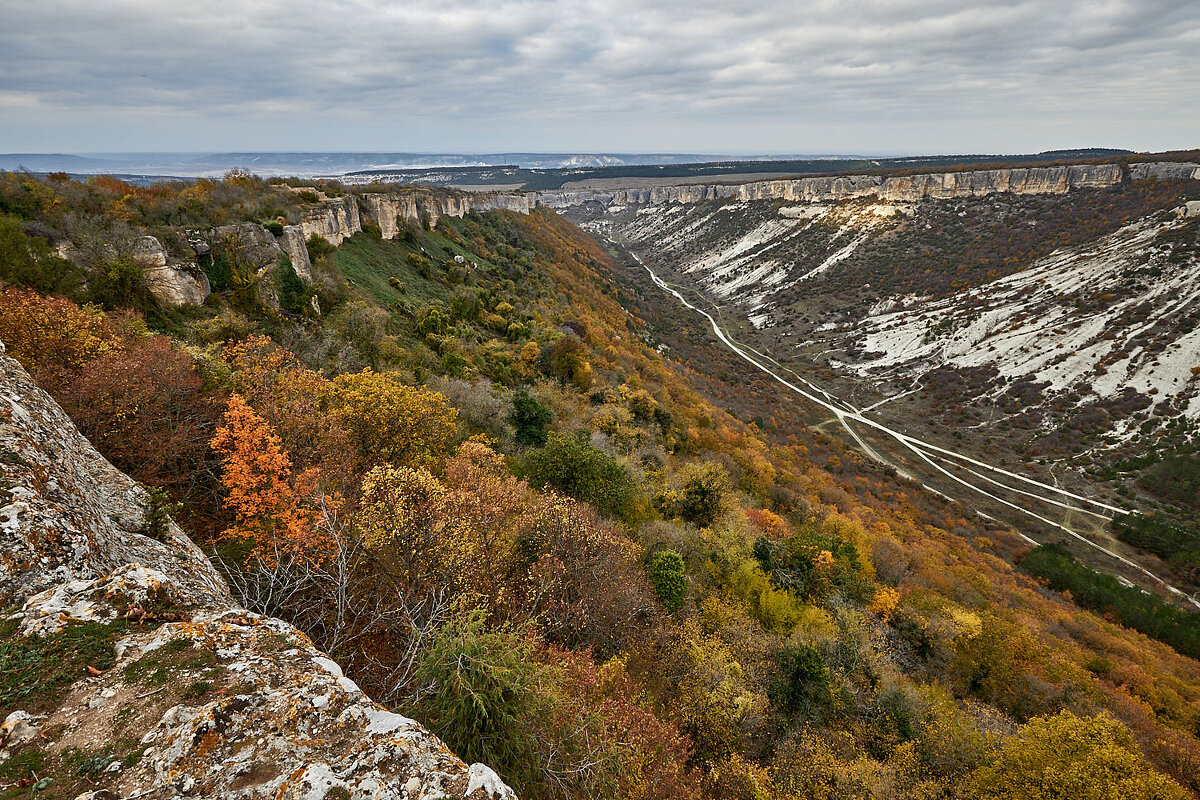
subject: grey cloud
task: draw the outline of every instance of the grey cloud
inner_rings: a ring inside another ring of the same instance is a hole
[[[1092,144],[1153,148],[1192,146],[1200,126],[1200,5],[1188,0],[961,0],[692,2],[604,0],[451,0],[404,2],[381,0],[215,0],[206,4],[143,0],[46,0],[9,5],[0,41],[0,150],[203,149],[697,149],[750,151],[1016,149]]]

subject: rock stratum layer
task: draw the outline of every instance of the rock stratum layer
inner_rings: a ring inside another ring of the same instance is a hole
[[[203,554],[170,520],[149,537],[146,492],[98,454],[50,397],[40,390],[17,362],[0,355],[0,607],[21,609],[9,621],[9,647],[32,647],[79,630],[113,644],[113,663],[82,669],[51,703],[33,692],[21,706],[0,707],[0,763],[38,755],[37,786],[57,796],[92,798],[138,797],[301,798],[394,798],[401,800],[516,798],[512,791],[484,764],[465,765],[419,723],[376,705],[300,632],[285,622],[238,609],[223,578]],[[80,753],[90,754],[86,772],[75,765]],[[53,763],[73,765],[50,774]]]
[[[1075,189],[1107,187],[1129,180],[1200,178],[1200,164],[1168,162],[1134,164],[1128,169],[1116,164],[985,170],[901,176],[862,175],[818,177],[763,181],[740,184],[704,184],[606,190],[570,190],[540,192],[534,198],[534,204],[560,210],[590,204],[605,206],[652,205],[671,203],[694,203],[722,199],[751,200],[781,200],[793,202],[832,202],[873,196],[883,202],[915,202],[921,200],[980,196],[1002,192],[1021,194],[1061,194]]]

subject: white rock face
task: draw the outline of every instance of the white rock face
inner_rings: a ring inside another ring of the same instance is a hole
[[[171,263],[161,242],[154,236],[142,236],[135,242],[133,254],[140,266],[148,289],[159,302],[168,307],[190,304],[201,305],[212,291],[207,275],[195,263],[185,262]]]
[[[238,256],[247,260],[260,272],[275,266],[281,248],[275,237],[261,225],[254,223],[241,223],[233,225],[219,226],[211,232],[213,252],[218,254],[224,251],[237,251]]]
[[[1150,162],[1131,165],[1130,174],[1132,179],[1139,180],[1154,178],[1159,180],[1180,179],[1200,179],[1200,164],[1181,162]]]
[[[532,206],[530,196],[513,194],[489,193],[436,192],[431,190],[417,189],[395,193],[366,193],[360,196],[367,214],[374,223],[380,227],[383,238],[392,240],[398,236],[400,224],[406,223],[416,225],[428,221],[431,227],[435,227],[439,217],[446,216],[461,218],[472,211],[480,212],[503,210],[524,214],[529,214]]]
[[[892,203],[907,203],[921,200],[981,196],[1002,192],[1021,194],[1062,194],[1074,189],[1112,186],[1125,179],[1125,170],[1118,164],[966,171],[904,176],[857,175],[761,181],[735,185],[688,185],[616,190],[567,190],[540,192],[533,196],[533,204],[559,209],[594,203],[604,206],[655,205],[670,203],[694,203],[734,197],[741,201],[764,200],[817,203],[871,197]],[[1134,164],[1129,173],[1131,179],[1200,178],[1200,164],[1176,163]]]
[[[320,235],[336,246],[341,244],[345,239],[362,230],[358,204],[353,196],[345,196],[338,198],[328,198],[322,201],[322,206],[304,212],[300,224],[301,231],[305,241],[313,234]]]
[[[293,269],[300,278],[307,282],[312,282],[311,261],[308,254],[305,237],[302,226],[296,225],[284,226],[284,233],[279,239],[279,244],[282,250],[289,256]]]
[[[1082,397],[1111,398],[1129,389],[1161,399],[1176,397],[1187,418],[1200,419],[1200,379],[1191,369],[1200,365],[1200,327],[1178,335],[1149,336],[1154,331],[1165,332],[1200,309],[1200,274],[1193,264],[1168,260],[1154,247],[1157,234],[1180,222],[1173,220],[1163,225],[1142,219],[1086,246],[1056,251],[1022,271],[946,297],[899,310],[884,308],[855,323],[855,344],[869,354],[851,368],[869,380],[893,375],[918,376],[943,363],[960,367],[993,366],[1003,377],[1048,383],[1053,394],[1075,389]],[[1113,298],[1099,307],[1078,307],[1068,298],[1081,296]]]
[[[194,604],[211,607],[232,605],[232,599],[222,578],[195,545],[172,522],[162,542],[142,535],[146,522],[146,492],[99,454],[52,399],[35,385],[16,360],[0,357],[0,493],[0,608],[20,603],[35,594],[75,581],[92,581],[134,563],[152,566],[185,592]]]
[[[108,623],[123,619],[128,628],[114,644],[115,663],[89,669],[68,687],[56,709],[38,718],[19,708],[0,724],[0,762],[32,747],[53,753],[141,742],[140,756],[114,760],[89,779],[94,797],[199,797],[244,800],[251,798],[432,800],[436,798],[515,800],[515,793],[487,766],[465,764],[420,723],[375,704],[299,631],[282,621],[238,609],[222,577],[197,547],[171,522],[161,542],[143,535],[145,492],[98,454],[48,395],[37,388],[17,361],[0,357],[0,608],[21,605],[17,617],[22,632],[53,635],[71,622]],[[138,677],[156,669],[169,669],[169,679],[149,686]]]

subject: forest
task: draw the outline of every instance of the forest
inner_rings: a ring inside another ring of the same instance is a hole
[[[313,282],[303,283],[285,260],[258,273],[240,268],[234,254],[202,263],[215,290],[202,307],[162,308],[121,243],[148,232],[181,253],[189,236],[230,220],[282,227],[319,196],[359,191],[331,185],[294,186],[249,175],[136,187],[113,179],[0,174],[0,339],[106,457],[152,490],[153,518],[170,513],[220,566],[246,607],[296,624],[376,700],[432,728],[463,760],[489,763],[524,798],[1118,798],[1186,798],[1200,795],[1200,674],[1194,614],[1163,615],[1118,586],[1101,585],[1053,547],[1030,550],[1017,536],[864,461],[828,436],[733,409],[742,379],[699,341],[681,358],[642,311],[658,301],[633,285],[595,239],[551,212],[473,214],[402,227],[397,240],[383,240],[377,220],[338,246],[310,237]],[[15,653],[69,651],[80,636],[23,644],[0,624],[0,672],[18,668]],[[1000,268],[1006,258],[1043,243],[998,244],[967,271]],[[70,262],[55,251],[63,241],[92,243],[87,263]],[[1184,487],[1193,476],[1171,472],[1162,485]],[[0,691],[0,717],[11,711],[12,697]],[[1177,551],[1196,541],[1181,531]]]

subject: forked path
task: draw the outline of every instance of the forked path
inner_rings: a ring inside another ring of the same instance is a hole
[[[1094,541],[1075,530],[1048,518],[1021,504],[995,495],[985,485],[1073,512],[1107,520],[1125,510],[990,464],[903,433],[865,416],[863,411],[788,369],[803,386],[788,380],[763,362],[772,359],[733,339],[721,326],[715,317],[687,300],[684,295],[661,278],[633,252],[622,248],[648,273],[655,285],[673,296],[685,307],[705,317],[719,340],[736,355],[793,392],[830,412],[867,455],[901,473],[907,474],[867,444],[853,428],[851,423],[863,425],[891,437],[938,473],[953,482],[1051,527],[1055,528],[1144,575],[1173,594],[1200,609],[1200,601],[1175,587],[1147,568]],[[982,473],[987,472],[1023,484],[1026,488],[1018,488]],[[945,465],[953,465],[973,477],[968,478],[950,471]],[[945,493],[926,484],[927,488],[947,497]],[[1032,545],[1038,542],[1022,534]]]

